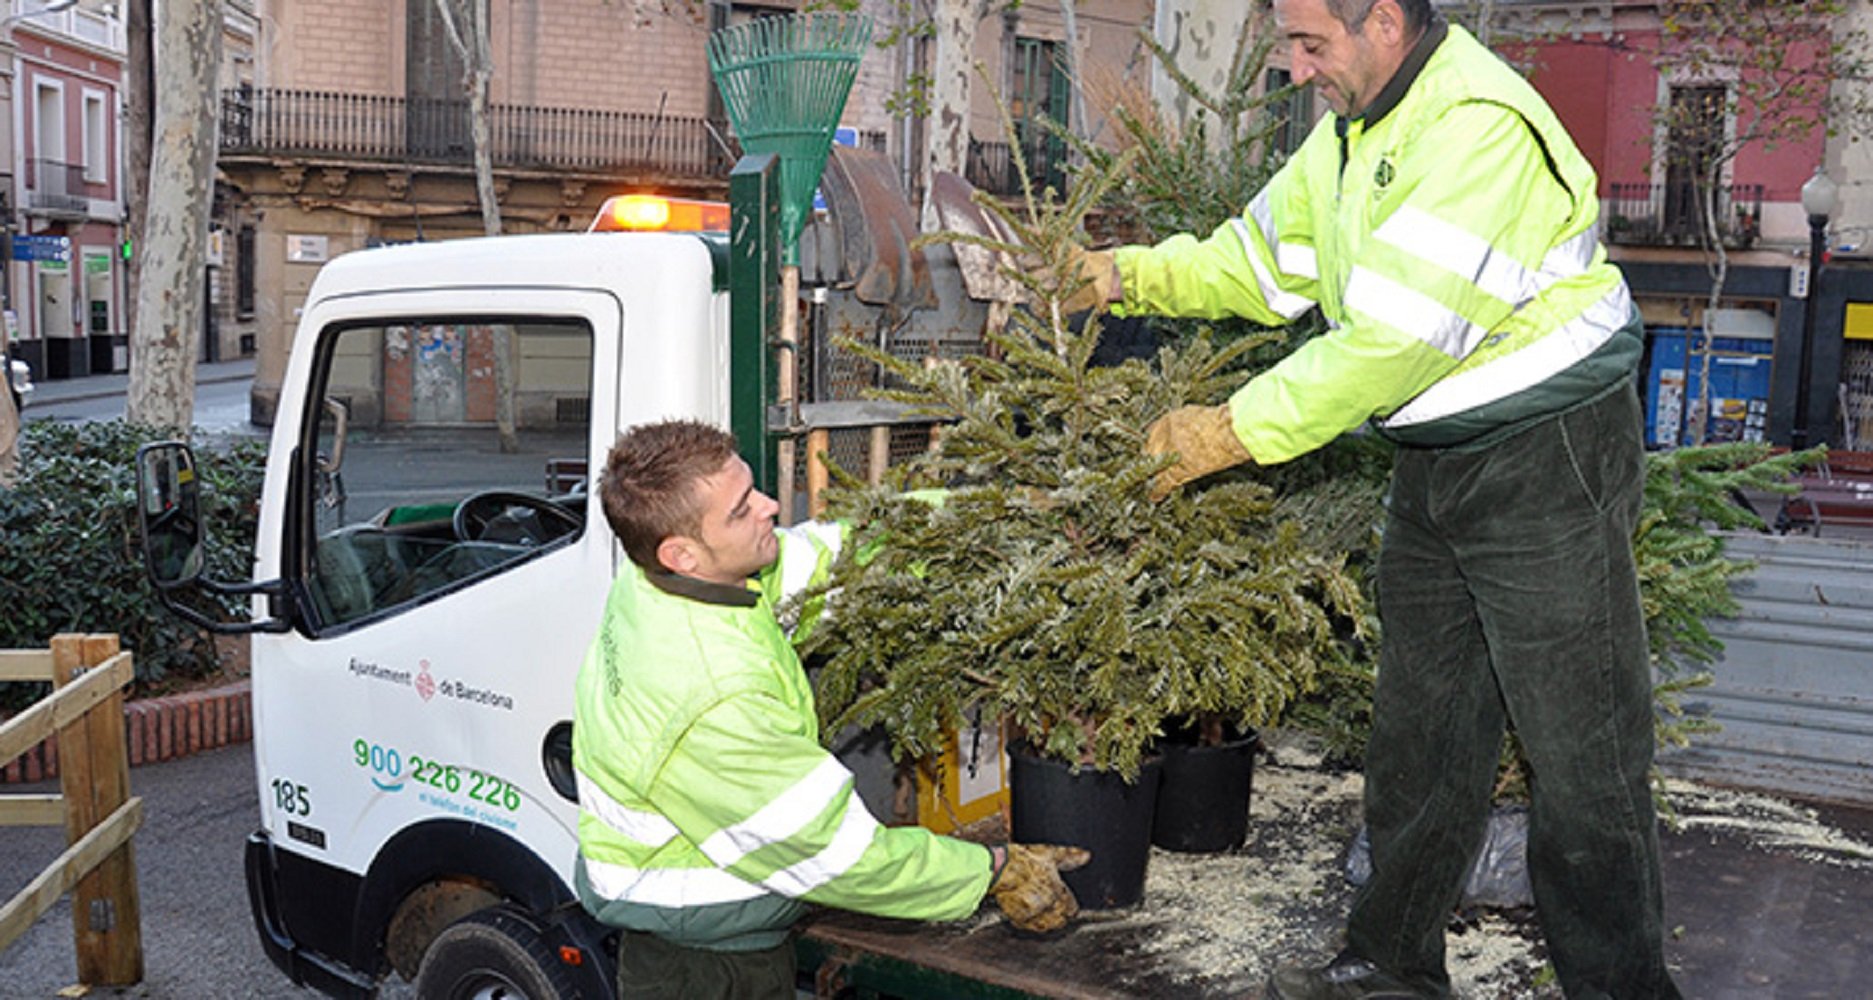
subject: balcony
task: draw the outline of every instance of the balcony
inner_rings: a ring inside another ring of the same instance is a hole
[[[53,218],[79,220],[89,218],[90,200],[84,166],[45,159],[32,159],[27,162],[26,189],[26,209],[28,213]]]
[[[1606,239],[1609,243],[1633,246],[1699,246],[1703,243],[1701,207],[1696,189],[1690,184],[1612,183],[1604,205]],[[1761,184],[1728,185],[1719,189],[1716,210],[1719,237],[1726,248],[1743,250],[1753,245],[1760,234],[1764,188]]]
[[[1022,192],[1021,181],[1008,143],[980,141],[972,138],[969,143],[965,173],[966,179],[979,190],[998,196],[1019,196]],[[1022,143],[1022,152],[1029,174],[1038,194],[1040,189],[1051,186],[1058,192],[1065,188],[1066,145],[1050,136]]]
[[[223,91],[219,148],[223,155],[294,155],[403,163],[462,165],[472,163],[473,149],[467,103],[348,93],[270,89]],[[691,177],[725,175],[733,162],[704,119],[644,113],[494,104],[490,110],[493,163],[498,167],[598,172],[644,171]]]

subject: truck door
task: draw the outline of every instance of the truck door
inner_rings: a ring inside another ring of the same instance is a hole
[[[322,913],[403,883],[398,865],[436,874],[521,856],[549,865],[566,885],[576,848],[576,809],[550,782],[542,748],[554,726],[571,718],[573,677],[596,625],[614,568],[613,542],[593,493],[588,458],[609,448],[614,414],[620,316],[616,299],[596,292],[560,291],[529,296],[510,289],[477,312],[474,294],[408,293],[369,305],[320,306],[301,331],[316,330],[316,346],[294,353],[281,414],[299,429],[277,434],[268,485],[287,493],[265,505],[284,516],[262,526],[261,572],[275,559],[299,607],[296,632],[255,638],[254,706],[263,825],[277,852],[301,856],[279,867],[281,881],[326,879],[329,885],[281,885],[281,906],[292,937],[324,955],[351,956],[363,944],[343,937],[373,923],[321,919]],[[472,830],[472,856],[446,856]],[[300,891],[346,901],[289,900]]]

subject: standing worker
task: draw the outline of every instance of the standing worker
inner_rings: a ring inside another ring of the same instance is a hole
[[[1625,283],[1597,241],[1597,177],[1548,106],[1520,76],[1424,0],[1274,0],[1295,82],[1315,82],[1333,110],[1245,210],[1204,240],[1182,233],[1155,246],[1086,254],[1074,265],[1091,280],[1073,305],[1112,301],[1124,312],[1288,322],[1318,305],[1329,327],[1217,406],[1176,409],[1148,429],[1148,451],[1177,458],[1156,483],[1156,494],[1242,461],[1271,465],[1308,453],[1368,420],[1398,445],[1377,577],[1384,631],[1364,794],[1375,871],[1353,901],[1343,952],[1325,968],[1278,970],[1270,993],[1286,999],[1449,995],[1443,929],[1482,840],[1505,722],[1513,722],[1533,770],[1529,860],[1537,907],[1560,983],[1570,997],[1677,997],[1663,962],[1659,854],[1648,777],[1653,751],[1652,689],[1631,544],[1644,473],[1634,375],[1643,332]]]
[[[777,600],[824,577],[843,533],[832,525],[775,530],[776,502],[759,492],[729,433],[696,422],[673,421],[637,427],[618,438],[598,483],[603,510],[629,558],[610,594],[600,630],[577,678],[573,752],[580,806],[576,887],[583,905],[601,922],[621,929],[618,993],[624,1000],[791,1000],[797,994],[790,928],[811,903],[895,917],[950,921],[971,914],[990,893],[1013,926],[1038,933],[1059,930],[1078,910],[1057,869],[1085,863],[1082,849],[1011,844],[989,848],[917,829],[881,827],[854,791],[852,773],[822,747],[810,685],[773,608]]]

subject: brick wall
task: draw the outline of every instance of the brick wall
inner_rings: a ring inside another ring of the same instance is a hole
[[[381,0],[323,0],[313,3],[287,1],[271,3],[272,28],[268,79],[259,82],[261,86],[399,96],[404,90],[401,54],[405,41],[404,3]]]
[[[655,112],[661,103],[666,114],[698,117],[706,111],[707,69],[705,50],[706,26],[685,4],[639,17],[636,4],[573,0],[511,0],[492,4],[493,101],[525,105]],[[269,6],[269,65],[259,86],[403,96],[408,0],[274,0]]]
[[[244,681],[222,688],[128,702],[124,710],[127,750],[131,766],[171,759],[252,740],[252,711],[251,682]],[[57,742],[56,735],[0,769],[0,783],[38,782],[58,777]]]
[[[706,27],[679,4],[669,13],[653,13],[640,20],[630,4],[516,3],[505,36],[496,34],[496,100],[524,104],[651,112],[662,106],[666,115],[699,116],[706,112],[708,73],[705,47]]]

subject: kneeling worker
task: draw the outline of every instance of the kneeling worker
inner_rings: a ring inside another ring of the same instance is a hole
[[[796,993],[791,927],[811,903],[900,918],[951,920],[970,915],[990,893],[1015,927],[1042,932],[1060,928],[1078,909],[1056,869],[1085,863],[1084,850],[1037,846],[986,847],[918,829],[882,827],[855,793],[851,772],[821,746],[811,688],[773,607],[783,594],[806,586],[830,568],[842,532],[817,523],[776,531],[777,503],[757,490],[730,434],[699,422],[674,421],[636,427],[617,440],[597,485],[607,519],[630,559],[612,588],[599,632],[578,676],[573,747],[580,808],[576,889],[588,912],[621,930],[618,994],[622,998],[792,998]]]

